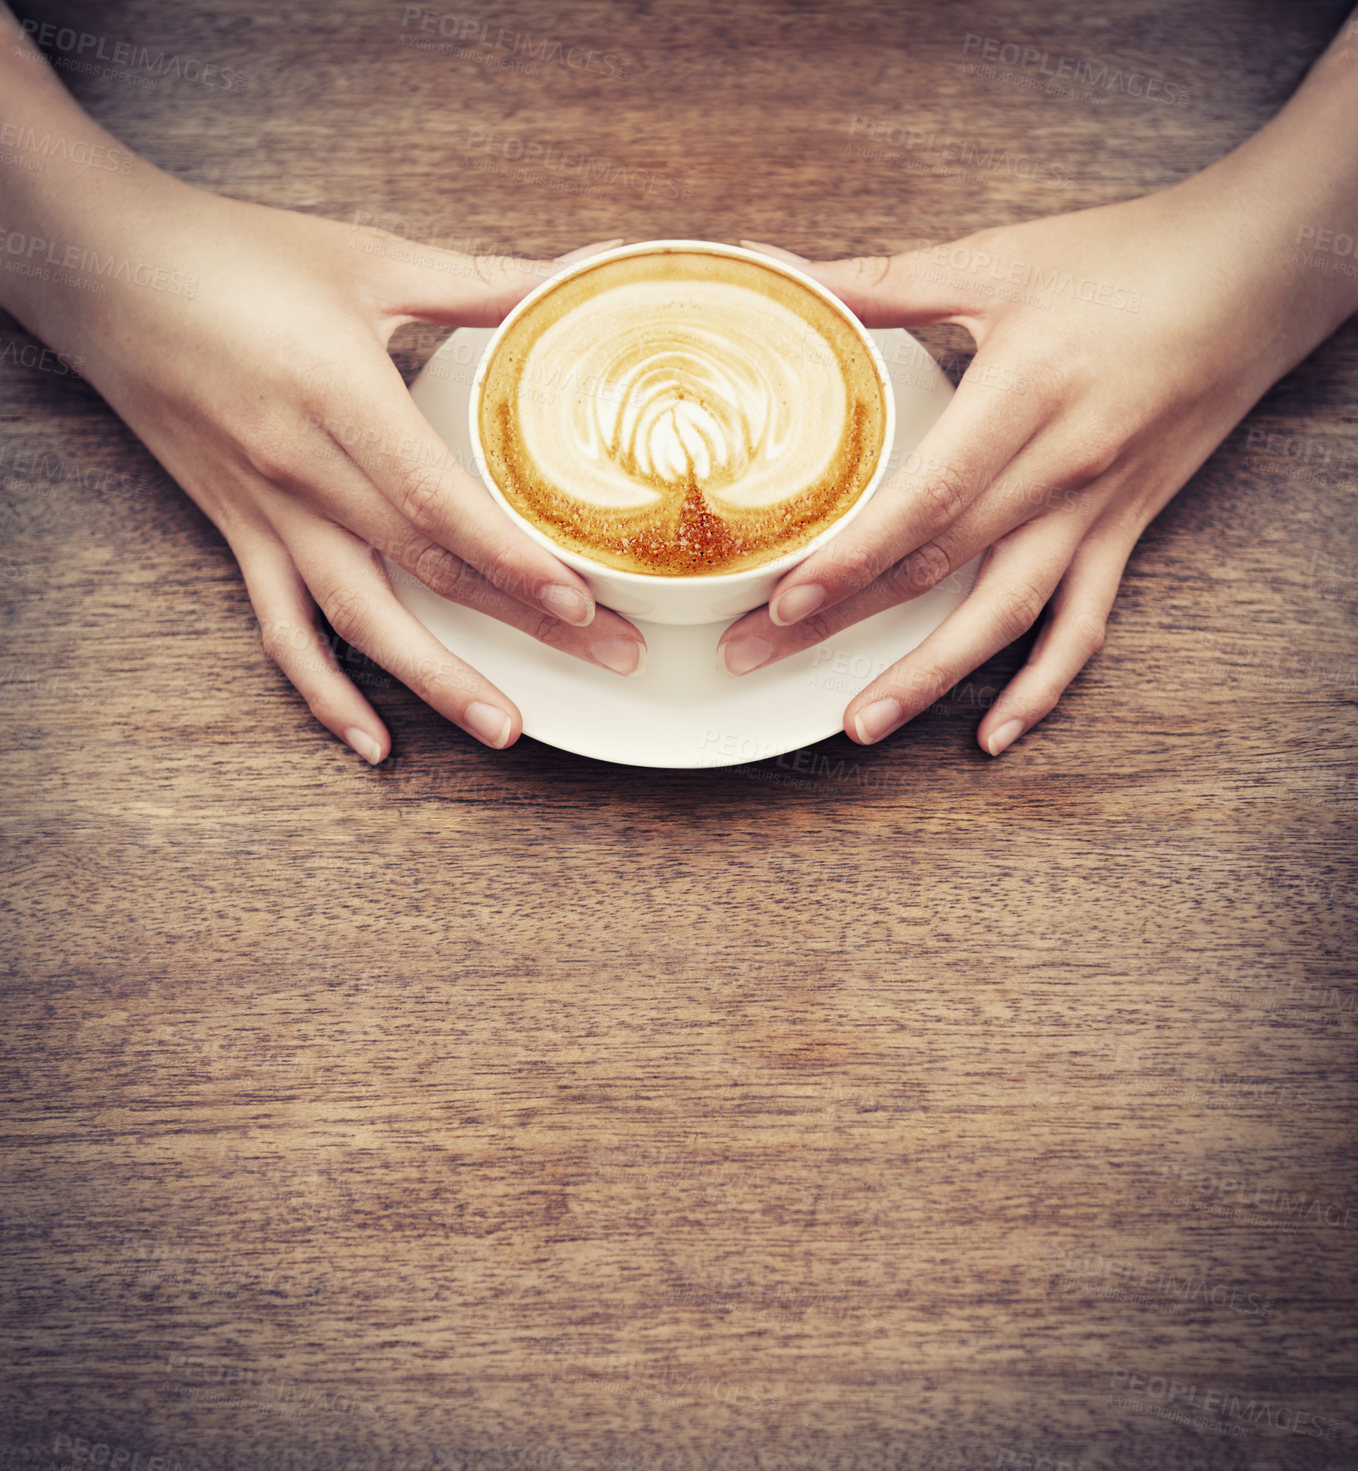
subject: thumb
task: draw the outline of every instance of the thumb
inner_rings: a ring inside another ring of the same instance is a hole
[[[952,245],[930,246],[892,256],[864,256],[825,262],[811,261],[783,249],[742,240],[744,246],[788,262],[836,293],[867,327],[913,326],[979,317],[983,300],[965,274],[948,267]]]
[[[612,240],[581,247],[553,260],[505,255],[472,255],[398,242],[403,248],[385,263],[390,269],[384,272],[383,288],[390,305],[387,315],[393,327],[418,320],[450,326],[495,326],[524,295],[567,266],[621,242]]]

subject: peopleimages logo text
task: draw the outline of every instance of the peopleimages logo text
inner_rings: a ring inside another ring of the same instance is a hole
[[[467,43],[486,48],[491,52],[519,58],[537,67],[554,64],[566,70],[586,73],[600,78],[626,80],[631,69],[631,59],[624,55],[564,42],[558,39],[496,25],[488,21],[452,13],[442,13],[420,6],[405,6],[402,17],[402,43],[423,47],[433,47],[423,38],[435,36],[470,49]]]
[[[1039,47],[968,33],[963,40],[962,53],[1004,66],[1028,70],[1057,82],[1069,82],[1104,94],[1116,92],[1173,106],[1188,106],[1190,94],[1188,88],[1131,68],[1125,68],[1094,59],[1056,55]]]
[[[166,266],[100,255],[97,250],[76,244],[67,244],[9,229],[0,222],[0,266],[9,271],[22,267],[21,274],[50,279],[49,270],[69,272],[104,291],[109,280],[119,280],[193,300],[199,288],[199,280]]]
[[[132,167],[132,154],[127,150],[99,143],[92,144],[83,140],[68,140],[65,135],[23,127],[16,123],[0,125],[0,147],[55,160],[65,160],[102,170],[130,174]]]
[[[1112,1371],[1106,1402],[1113,1403],[1113,1392],[1123,1395],[1119,1405],[1134,1408],[1143,1404],[1155,1409],[1169,1409],[1196,1416],[1200,1429],[1216,1425],[1242,1432],[1252,1427],[1330,1441],[1335,1440],[1343,1427],[1338,1420],[1311,1410],[1303,1411],[1262,1395],[1205,1386],[1166,1375],[1118,1369]]]
[[[62,54],[52,63],[69,69],[86,70],[97,61],[132,72],[145,72],[156,77],[172,76],[237,93],[246,90],[246,74],[238,68],[205,62],[198,58],[155,52],[126,41],[111,41],[106,37],[26,17],[21,22],[22,29],[43,49],[52,49]]]

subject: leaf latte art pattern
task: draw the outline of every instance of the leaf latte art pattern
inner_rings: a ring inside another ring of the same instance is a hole
[[[791,416],[786,404],[779,401],[777,379],[750,344],[731,331],[675,327],[673,341],[655,346],[649,329],[636,329],[635,337],[602,366],[603,381],[616,385],[617,393],[602,393],[581,401],[582,412],[575,426],[591,450],[597,445],[615,463],[638,480],[676,488],[736,480],[760,456],[777,457],[786,449]]]
[[[857,328],[845,313],[791,277],[742,259],[677,250],[609,260],[549,288],[507,326],[486,369],[475,413],[487,468],[509,504],[558,544],[618,570],[666,576],[735,572],[771,560],[812,540],[852,505],[876,471],[886,423],[885,390]]]

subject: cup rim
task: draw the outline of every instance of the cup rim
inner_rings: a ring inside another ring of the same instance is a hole
[[[878,490],[887,470],[895,435],[896,408],[889,369],[870,331],[840,297],[794,265],[746,247],[719,242],[667,238],[614,246],[570,265],[543,280],[515,304],[497,326],[482,353],[472,384],[469,402],[470,440],[477,472],[498,506],[539,544],[575,571],[619,580],[622,584],[653,589],[662,586],[711,588],[715,591],[758,577],[786,572],[818,551],[850,522]],[[512,506],[489,471],[479,436],[480,400],[491,359],[510,326],[539,299],[562,282],[606,262],[639,254],[668,252],[704,252],[742,259],[779,271],[812,290],[852,326],[869,352],[885,401],[884,431],[878,466],[862,492],[843,514],[804,545],[754,566],[732,572],[671,575],[635,572],[608,566],[560,545]]]

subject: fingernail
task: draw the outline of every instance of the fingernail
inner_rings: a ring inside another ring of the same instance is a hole
[[[719,648],[719,662],[729,676],[741,676],[765,664],[774,654],[774,645],[766,639],[752,635],[734,637]]]
[[[770,608],[770,615],[774,623],[783,626],[799,621],[817,610],[826,600],[826,589],[814,583],[796,587],[781,595]]]
[[[993,758],[1005,751],[1024,731],[1023,721],[1017,719],[1011,719],[999,727],[991,736],[987,744],[987,750]]]
[[[901,722],[904,709],[895,699],[883,698],[874,702],[859,712],[853,720],[856,737],[861,744],[870,744],[878,741]]]
[[[464,712],[464,722],[470,732],[492,748],[501,749],[507,744],[511,728],[511,720],[504,711],[485,702],[473,702]]]
[[[587,626],[594,618],[594,608],[592,602],[577,589],[561,585],[551,585],[541,595],[541,602],[553,615],[574,626]]]
[[[596,662],[621,675],[628,676],[640,675],[646,669],[646,647],[638,641],[618,636],[610,636],[598,640],[590,646],[590,656]]]
[[[375,739],[361,729],[355,727],[344,729],[343,736],[345,742],[366,761],[373,765],[379,764],[382,759],[380,745]]]

